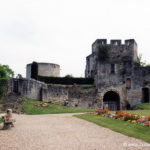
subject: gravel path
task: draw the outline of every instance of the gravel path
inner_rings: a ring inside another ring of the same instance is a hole
[[[129,137],[123,135],[112,131],[106,128],[101,127],[89,122],[73,117],[72,118],[72,114],[57,114],[53,115],[14,115],[16,122],[15,127],[8,130],[0,130],[0,150],[150,150],[150,146],[147,145],[148,143]]]

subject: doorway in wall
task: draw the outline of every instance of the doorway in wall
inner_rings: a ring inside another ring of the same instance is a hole
[[[13,91],[14,93],[18,93],[18,80],[14,80],[13,83]]]
[[[120,99],[119,94],[113,91],[109,91],[105,93],[103,100],[103,107],[106,108],[110,110],[119,110],[120,108]]]
[[[149,88],[143,88],[142,91],[142,98],[144,103],[149,102]]]

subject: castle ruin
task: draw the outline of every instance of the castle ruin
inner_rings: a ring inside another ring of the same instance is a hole
[[[57,104],[65,105],[69,106],[87,108],[107,108],[111,110],[129,109],[135,105],[145,102],[150,102],[150,67],[144,67],[140,66],[137,62],[138,55],[137,54],[137,45],[134,39],[125,40],[125,44],[122,44],[121,40],[111,40],[109,45],[106,39],[97,39],[92,45],[92,54],[86,57],[86,61],[85,78],[94,78],[94,85],[87,89],[82,87],[82,85],[72,85],[48,84],[32,79],[31,78],[31,64],[27,64],[27,78],[16,78],[10,81],[9,80],[8,93],[14,93],[26,98],[41,100],[47,102],[51,102]],[[38,75],[43,76],[53,76],[58,77],[60,74],[60,66],[55,64],[45,63],[38,63]]]
[[[95,83],[99,97],[101,107],[108,108],[111,110],[123,109],[127,109],[137,104],[144,102],[150,102],[149,94],[150,82],[150,67],[141,67],[137,62],[137,44],[134,39],[125,40],[124,44],[121,43],[121,40],[111,40],[109,45],[108,43],[107,45],[107,40],[105,39],[97,39],[92,45],[92,54],[86,57],[86,64],[85,77],[92,77],[95,79]]]

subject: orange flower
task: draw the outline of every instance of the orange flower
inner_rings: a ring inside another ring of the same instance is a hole
[[[150,121],[150,114],[147,118],[148,121]]]

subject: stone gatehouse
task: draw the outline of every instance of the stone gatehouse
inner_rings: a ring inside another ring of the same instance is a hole
[[[108,108],[112,110],[121,109],[127,109],[137,104],[144,102],[150,102],[150,91],[149,93],[150,85],[150,67],[142,67],[137,61],[138,56],[137,51],[137,44],[134,39],[125,40],[124,44],[122,44],[121,40],[111,40],[109,45],[107,42],[107,39],[97,39],[92,45],[92,54],[86,57],[86,65],[85,76],[88,77],[92,77],[95,79],[95,83],[98,93],[101,107]]]

